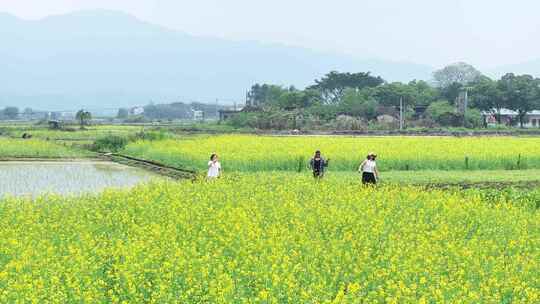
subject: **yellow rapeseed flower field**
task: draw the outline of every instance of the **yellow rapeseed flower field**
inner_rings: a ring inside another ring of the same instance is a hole
[[[111,190],[100,195],[78,197],[6,198],[0,201],[0,303],[11,303],[283,303],[540,303],[540,214],[538,210],[538,193],[511,202],[506,195],[486,195],[477,191],[424,191],[418,188],[398,187],[365,188],[349,181],[335,179],[314,182],[312,178],[273,173],[236,175],[212,182],[158,182],[123,191]]]
[[[240,135],[220,135],[190,137],[180,140],[167,140],[158,142],[140,141],[127,146],[124,153],[139,157],[161,161],[171,165],[190,168],[204,169],[210,153],[215,152],[220,154],[223,164],[228,170],[250,172],[276,170],[302,171],[315,150],[320,149],[326,157],[332,159],[330,170],[353,171],[370,150],[379,154],[381,170],[455,170],[478,169],[511,169],[540,168],[540,138],[482,137],[477,138],[473,137],[460,138],[452,137],[351,137],[329,136],[291,136],[287,137]]]

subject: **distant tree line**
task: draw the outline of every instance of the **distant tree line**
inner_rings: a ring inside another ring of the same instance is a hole
[[[31,115],[35,112],[30,108],[26,108],[21,112],[18,107],[13,106],[9,106],[0,110],[0,119],[9,120],[13,120],[18,118],[19,116],[24,115]]]
[[[136,117],[131,117],[129,109],[123,108],[119,109],[117,115],[117,119],[130,120],[138,119],[147,120],[169,120],[190,119],[194,119],[194,111],[200,111],[203,113],[203,117],[209,119],[215,119],[219,116],[219,111],[227,108],[226,106],[213,104],[208,104],[197,102],[188,103],[178,102],[164,104],[157,104],[151,103],[143,107],[144,112]]]
[[[19,109],[18,107],[8,106],[9,107],[5,107],[0,113],[0,118],[7,120],[13,120],[18,118],[19,114]]]
[[[217,118],[220,110],[228,109],[230,106],[211,104],[196,102],[189,103],[176,102],[167,104],[157,104],[151,103],[143,107],[144,112],[140,114],[131,113],[131,109],[125,108],[120,108],[117,113],[116,118],[124,120],[140,120],[144,121],[155,120],[165,120],[192,119],[194,116],[194,111],[203,111],[203,118],[213,119]],[[25,108],[22,112],[18,107],[8,106],[0,110],[0,120],[30,119],[32,115],[38,116],[42,119],[58,120],[62,118],[60,112],[37,112],[29,108]],[[83,109],[75,113],[72,119],[76,120],[82,128],[90,122],[91,113]]]
[[[247,106],[245,112],[231,120],[232,124],[256,127],[283,128],[297,127],[301,124],[338,124],[340,120],[347,120],[350,126],[354,124],[358,127],[376,124],[397,124],[392,118],[397,118],[401,101],[403,105],[403,112],[410,126],[428,127],[437,126],[456,126],[479,127],[483,125],[481,111],[498,115],[500,121],[500,110],[506,108],[517,112],[519,123],[522,127],[527,113],[534,109],[540,109],[540,79],[527,75],[507,74],[497,80],[491,79],[466,63],[456,63],[434,72],[432,82],[417,80],[408,83],[390,82],[369,73],[343,73],[332,71],[303,90],[269,84],[254,84],[247,94]],[[468,99],[468,105],[463,103]]]

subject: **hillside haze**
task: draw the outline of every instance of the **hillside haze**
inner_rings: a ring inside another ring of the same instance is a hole
[[[302,48],[265,44],[250,41],[238,42],[206,37],[197,37],[144,22],[124,13],[99,10],[78,12],[66,15],[54,16],[35,21],[22,20],[7,14],[0,14],[0,39],[2,43],[0,50],[0,107],[11,105],[41,109],[111,108],[146,104],[151,102],[193,101],[214,102],[217,97],[222,103],[243,102],[245,91],[255,82],[263,82],[294,86],[302,88],[331,70],[346,71],[369,71],[389,81],[407,81],[415,79],[429,79],[432,67],[419,64],[360,59],[345,55],[324,53]]]

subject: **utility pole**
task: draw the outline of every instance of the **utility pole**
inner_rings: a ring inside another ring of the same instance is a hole
[[[464,102],[463,109],[463,126],[466,127],[466,115],[468,104],[468,90],[469,89],[465,88]]]
[[[215,117],[219,120],[218,105],[218,98],[216,98],[215,105]]]
[[[400,108],[399,121],[399,125],[400,131],[403,130],[404,121],[403,116],[403,99],[404,98],[400,97]]]

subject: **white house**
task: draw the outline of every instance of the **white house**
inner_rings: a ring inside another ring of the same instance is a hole
[[[138,107],[134,107],[130,109],[129,110],[129,115],[131,116],[135,116],[140,115],[144,113],[144,107],[136,106]]]
[[[519,124],[518,113],[515,111],[507,109],[501,109],[500,113],[501,119],[501,123],[506,125]],[[524,120],[524,127],[531,128],[540,128],[540,110],[534,110],[529,112],[528,112]],[[484,117],[486,124],[497,124],[496,114],[495,116],[496,111],[494,110],[491,112],[482,112],[482,116]]]
[[[204,120],[204,112],[199,110],[192,110],[193,114],[193,120],[197,121],[201,121]]]

